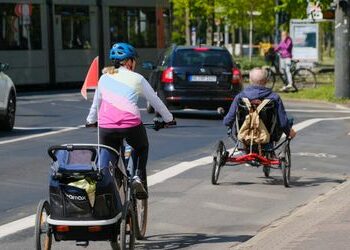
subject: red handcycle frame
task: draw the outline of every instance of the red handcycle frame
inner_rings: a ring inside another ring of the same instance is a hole
[[[231,132],[229,132],[229,137],[236,142],[233,152],[231,154],[227,151],[223,141],[219,141],[216,151],[216,156],[214,153],[213,160],[212,184],[216,186],[219,177],[220,169],[227,164],[227,165],[234,166],[243,164],[247,163],[251,166],[256,167],[263,166],[265,177],[269,177],[270,169],[281,169],[283,176],[283,182],[285,187],[289,187],[291,162],[290,159],[290,150],[289,146],[291,138],[286,138],[281,142],[277,145],[270,149],[261,149],[259,153],[252,150],[254,145],[250,145],[248,153],[241,155],[233,155],[237,152],[245,152],[248,150],[246,149],[237,148],[240,142],[234,138]],[[278,157],[276,157],[275,151],[282,146],[283,145],[285,146],[280,152]],[[274,157],[269,157],[262,155],[261,151],[267,154],[270,153]]]

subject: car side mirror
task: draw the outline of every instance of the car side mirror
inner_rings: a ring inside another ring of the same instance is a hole
[[[156,67],[154,63],[150,61],[146,61],[142,63],[142,68],[146,70],[152,70],[156,69]]]
[[[0,63],[0,72],[6,71],[9,67],[9,65],[4,63]]]

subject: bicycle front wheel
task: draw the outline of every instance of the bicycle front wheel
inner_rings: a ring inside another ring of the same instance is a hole
[[[308,88],[315,88],[317,83],[315,73],[310,70],[311,69],[304,68],[300,68],[296,70],[293,75],[293,79],[294,87],[299,90],[299,89]]]

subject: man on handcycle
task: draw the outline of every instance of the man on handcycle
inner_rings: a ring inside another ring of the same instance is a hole
[[[267,79],[267,74],[266,70],[259,68],[255,68],[250,71],[249,77],[250,79],[250,85],[247,87],[235,97],[227,114],[224,118],[224,125],[229,127],[233,127],[236,119],[237,110],[240,102],[242,98],[246,98],[250,101],[258,100],[269,99],[275,103],[275,107],[278,118],[278,123],[280,127],[286,135],[290,138],[295,138],[296,132],[292,127],[292,125],[288,119],[283,103],[279,95],[275,93],[270,89],[266,87]]]
[[[95,93],[94,98],[87,120],[87,125],[96,123],[98,118],[98,124],[100,133],[100,143],[119,150],[123,138],[125,138],[128,144],[135,149],[138,158],[138,162],[135,176],[132,183],[138,199],[147,199],[148,197],[146,182],[146,167],[148,156],[149,145],[146,131],[141,119],[141,115],[137,103],[140,96],[145,97],[162,117],[166,126],[176,124],[173,116],[156,94],[146,79],[141,75],[135,72],[137,53],[132,45],[125,43],[116,43],[111,48],[109,57],[113,63],[113,65],[104,69],[103,74],[99,80],[98,87]]]

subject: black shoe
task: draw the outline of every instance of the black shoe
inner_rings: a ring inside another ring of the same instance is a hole
[[[148,199],[148,194],[141,180],[138,176],[135,176],[133,179],[132,184],[135,194],[136,198],[139,199]]]

